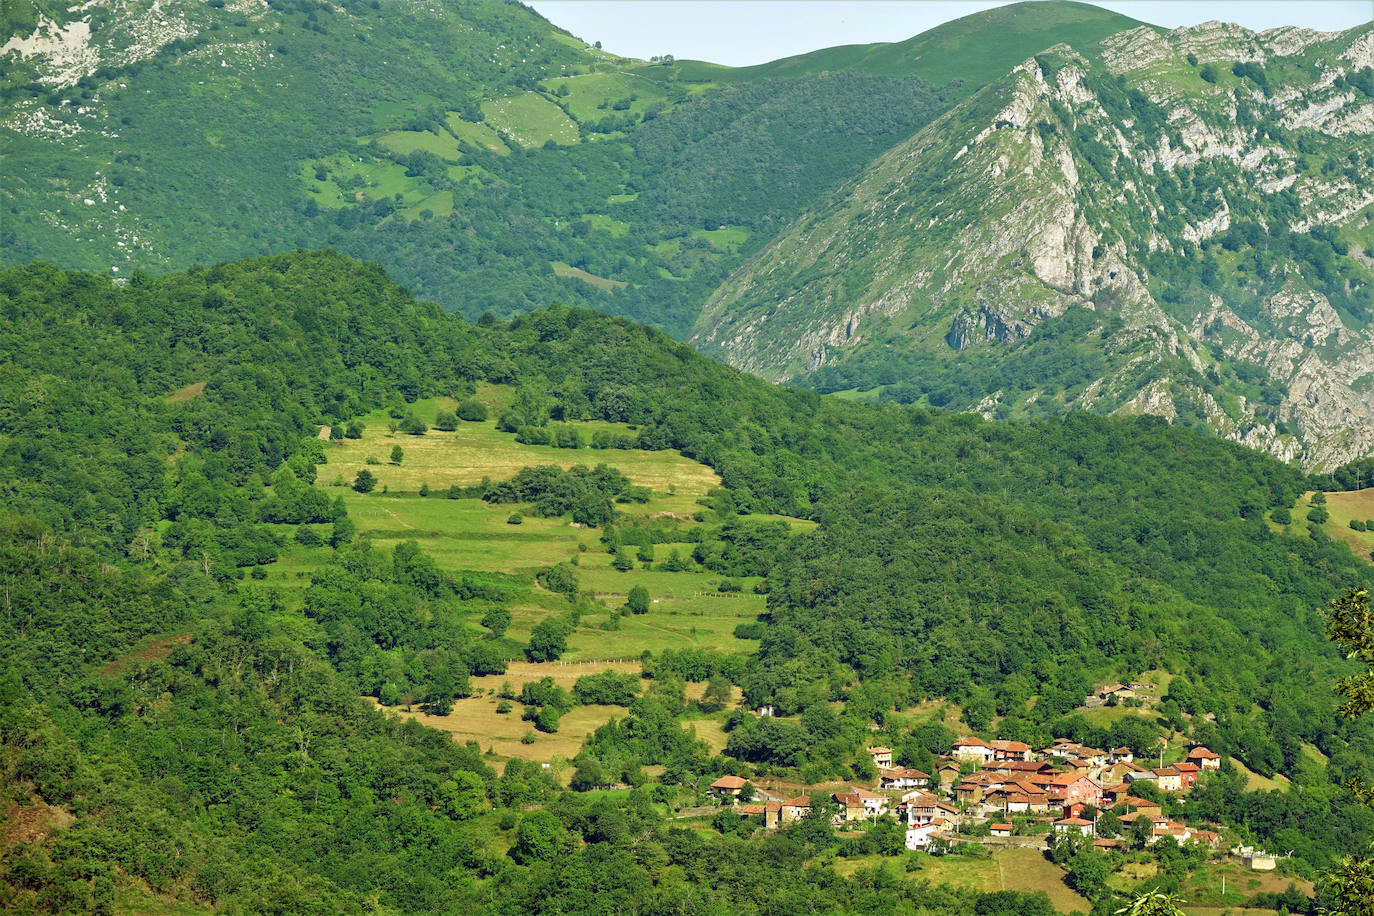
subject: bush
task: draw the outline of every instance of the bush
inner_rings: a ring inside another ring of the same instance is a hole
[[[452,431],[456,430],[458,422],[458,416],[452,411],[442,409],[437,411],[434,426],[435,429],[443,431]]]
[[[1271,515],[1271,519],[1275,524],[1284,525],[1290,524],[1292,520],[1291,511],[1287,508],[1279,508],[1274,510]]]
[[[402,420],[399,427],[400,431],[410,435],[418,436],[423,435],[427,432],[428,426],[418,418],[413,415],[409,415]]]
[[[360,493],[368,493],[374,490],[377,482],[375,476],[365,468],[359,471],[352,485],[353,489]]]
[[[508,515],[507,524],[514,525],[520,525],[523,521],[523,517],[519,512]]]
[[[477,401],[469,399],[462,402],[457,409],[457,418],[469,422],[482,422],[488,419],[488,410],[484,405]]]
[[[635,614],[645,614],[649,611],[650,597],[648,591],[643,585],[637,585],[632,587],[628,595],[625,607]]]
[[[1367,527],[1366,522],[1358,519],[1351,519],[1348,526],[1353,530],[1358,531],[1366,531]]]

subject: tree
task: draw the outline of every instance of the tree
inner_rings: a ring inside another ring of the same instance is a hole
[[[467,422],[484,422],[488,417],[487,407],[478,401],[469,399],[462,402],[457,409],[457,418]]]
[[[452,411],[444,409],[437,410],[434,426],[435,429],[443,431],[453,431],[457,429],[458,418],[456,414]]]
[[[390,454],[390,462],[395,465],[399,465],[402,463],[404,454],[402,447],[399,445],[394,445]]]
[[[354,490],[360,493],[367,493],[371,492],[375,489],[377,481],[374,475],[367,469],[363,468],[358,473],[352,485]]]
[[[650,599],[647,589],[642,585],[635,585],[630,591],[628,595],[625,607],[635,614],[643,614],[647,613],[649,609]]]
[[[1349,658],[1364,665],[1365,671],[1337,679],[1336,688],[1344,699],[1337,711],[1344,717],[1354,719],[1374,710],[1374,617],[1371,613],[1367,588],[1361,587],[1350,591],[1332,603],[1328,620],[1327,634]],[[1368,852],[1342,857],[1333,869],[1323,875],[1322,884],[1333,903],[1321,911],[1323,916],[1374,916],[1374,846]],[[1367,804],[1374,800],[1374,791],[1360,777],[1350,781],[1350,788],[1360,800]]]
[[[535,811],[524,815],[517,829],[516,840],[511,849],[511,855],[518,863],[526,865],[541,861],[551,861],[563,851],[566,844],[563,825],[554,815],[546,811]]]
[[[527,659],[534,662],[551,661],[557,660],[566,651],[568,630],[567,624],[558,619],[546,619],[533,628],[528,645],[525,650]]]

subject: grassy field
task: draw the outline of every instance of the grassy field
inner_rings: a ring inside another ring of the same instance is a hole
[[[543,85],[552,92],[567,91],[560,100],[565,109],[580,123],[594,123],[612,114],[623,114],[613,110],[611,106],[617,102],[629,102],[628,112],[640,117],[651,104],[667,98],[661,88],[647,79],[628,73],[603,71],[569,77],[544,80]]]
[[[921,857],[919,861],[922,867],[909,875],[912,879],[973,889],[984,893],[1005,890],[1032,892],[1045,891],[1056,909],[1063,913],[1088,912],[1091,908],[1089,901],[1068,887],[1063,880],[1065,872],[1044,858],[1039,851],[1032,849],[1001,849],[990,859],[978,859],[959,856]],[[850,875],[862,867],[872,867],[886,861],[881,856],[866,856],[849,859],[836,859],[835,870],[843,875]]]
[[[514,141],[524,148],[540,147],[550,140],[561,145],[570,145],[578,142],[580,135],[577,125],[556,105],[534,92],[527,92],[520,95],[482,102],[483,120],[505,139]]]
[[[553,272],[560,277],[578,279],[602,290],[608,290],[623,288],[627,286],[626,282],[603,277],[592,274],[580,268],[574,267],[560,261],[552,261],[551,265]]]
[[[554,564],[572,562],[581,592],[591,595],[559,664],[511,663],[507,674],[473,679],[474,695],[459,701],[447,717],[393,709],[502,757],[536,760],[560,767],[577,752],[588,733],[626,710],[612,707],[578,707],[565,716],[557,734],[540,734],[520,718],[519,704],[510,713],[497,713],[499,687],[552,676],[569,689],[578,676],[607,668],[639,672],[641,654],[690,647],[737,653],[753,653],[758,643],[733,635],[740,624],[754,621],[766,609],[766,597],[753,591],[759,577],[736,577],[726,592],[722,575],[696,568],[674,573],[652,568],[674,552],[689,560],[695,543],[656,544],[653,562],[636,561],[631,570],[616,570],[599,531],[574,524],[567,518],[538,518],[528,506],[491,504],[477,498],[450,499],[442,494],[450,487],[507,479],[526,466],[607,463],[650,492],[649,502],[618,507],[626,517],[672,517],[693,526],[703,497],[720,482],[713,470],[672,451],[561,449],[517,443],[513,434],[497,430],[495,418],[515,399],[512,388],[483,384],[473,396],[487,407],[492,419],[413,437],[391,429],[394,419],[387,410],[364,416],[362,437],[326,442],[327,463],[319,467],[316,485],[342,500],[359,534],[387,553],[402,541],[413,540],[444,569],[507,576],[511,622],[505,635],[517,645],[527,641],[536,623],[569,613],[568,599],[536,584],[535,573]],[[266,568],[266,583],[284,590],[288,608],[298,607],[313,572],[332,559],[330,547],[304,547],[294,541],[295,525],[275,527],[286,543],[279,560]],[[708,716],[695,712],[684,725],[718,753],[726,743],[723,712]],[[453,398],[432,398],[406,408],[431,426],[438,410],[456,408]],[[642,584],[650,594],[649,612],[639,615],[622,612],[631,588]],[[588,441],[598,431],[634,433],[629,425],[589,421],[573,423]],[[356,492],[349,484],[364,467],[378,478],[378,487],[368,495]],[[778,516],[759,516],[757,522],[785,521],[799,531],[812,529],[815,523]],[[686,691],[689,700],[699,699],[705,684],[691,684]],[[290,612],[285,616],[307,630],[313,623]],[[404,451],[399,465],[389,461],[394,445]],[[314,526],[326,538],[330,525]]]
[[[1224,908],[1254,916],[1273,911],[1243,907],[1244,902],[1258,892],[1280,893],[1292,885],[1304,894],[1311,895],[1315,887],[1310,881],[1276,872],[1255,872],[1236,862],[1227,862],[1219,864],[1208,864],[1190,874],[1180,888],[1178,897],[1191,903],[1183,908],[1191,916],[1222,912]],[[1225,894],[1221,892],[1225,878]]]
[[[1364,521],[1374,519],[1374,487],[1361,490],[1327,493],[1327,507],[1330,517],[1325,526],[1327,533],[1333,538],[1347,542],[1355,554],[1368,562],[1374,549],[1374,532],[1362,532],[1351,529],[1348,523],[1353,519]],[[1309,494],[1304,500],[1305,505],[1310,498]],[[1300,511],[1305,516],[1306,509]]]
[[[393,131],[381,136],[377,141],[383,146],[399,154],[406,155],[418,150],[430,152],[439,158],[452,162],[459,161],[458,140],[449,134],[439,135],[425,131]]]
[[[319,482],[347,485],[366,466],[378,479],[378,488],[369,498],[379,498],[383,485],[391,491],[417,492],[423,483],[434,489],[477,484],[484,476],[494,481],[509,478],[526,466],[553,464],[566,468],[578,464],[593,466],[602,462],[617,468],[638,485],[649,487],[655,495],[648,505],[634,507],[636,512],[690,515],[698,509],[696,501],[719,484],[719,477],[709,468],[672,451],[565,449],[516,443],[513,435],[496,430],[495,416],[511,395],[488,388],[477,396],[488,403],[493,418],[481,423],[461,423],[457,432],[430,431],[422,437],[389,432],[390,417],[382,410],[361,418],[366,427],[361,439],[333,442],[327,449],[328,465],[319,469]],[[455,406],[450,399],[432,399],[411,405],[415,415],[431,424],[438,408]],[[626,425],[600,422],[575,422],[587,441],[597,431],[604,429],[625,433],[632,431]],[[405,453],[400,467],[388,462],[392,446],[400,445]],[[376,459],[377,465],[368,465],[367,458]]]
[[[447,127],[457,140],[467,143],[475,147],[504,155],[510,154],[509,148],[492,128],[485,124],[466,121],[456,114],[449,114],[446,120]]]

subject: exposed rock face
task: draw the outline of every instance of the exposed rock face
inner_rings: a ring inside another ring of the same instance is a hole
[[[1292,28],[1253,33],[1232,24],[1207,23],[1167,33],[1145,27],[1123,31],[1084,51],[1058,46],[1023,63],[875,162],[864,175],[786,231],[720,288],[704,310],[691,339],[699,346],[759,375],[805,383],[811,372],[845,372],[848,365],[880,366],[887,353],[1004,352],[1013,361],[1041,326],[1076,308],[1097,313],[1104,333],[1084,342],[1103,354],[1110,373],[1056,401],[1056,391],[968,391],[957,405],[974,411],[1037,411],[1047,404],[1156,415],[1206,426],[1221,435],[1318,468],[1337,464],[1374,450],[1374,338],[1367,327],[1374,301],[1359,245],[1350,253],[1341,312],[1322,291],[1332,281],[1285,234],[1359,230],[1368,223],[1374,195],[1374,94],[1363,91],[1360,71],[1374,56],[1374,27],[1334,35]]]

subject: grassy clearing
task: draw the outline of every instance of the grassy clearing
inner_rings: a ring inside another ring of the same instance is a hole
[[[512,700],[512,710],[506,714],[495,711],[501,699],[496,695],[507,682],[518,692],[524,683],[551,676],[558,685],[570,690],[578,677],[612,668],[619,671],[637,673],[641,668],[637,662],[608,665],[512,662],[505,675],[491,675],[472,679],[473,696],[456,701],[452,714],[445,716],[429,716],[415,708],[409,713],[402,707],[385,709],[446,732],[459,742],[476,741],[484,752],[488,750],[503,757],[552,763],[560,759],[567,760],[575,756],[587,734],[614,718],[623,717],[628,710],[615,706],[577,706],[562,717],[558,733],[548,734],[535,731],[531,723],[520,720],[522,705]],[[523,743],[521,739],[528,734],[535,735],[533,743]],[[572,775],[570,770],[563,774],[564,781]]]
[[[362,439],[333,442],[327,450],[328,464],[320,469],[319,481],[350,483],[365,466],[378,478],[378,488],[367,499],[382,499],[381,488],[415,494],[423,483],[435,490],[453,485],[466,486],[477,484],[485,477],[495,480],[507,479],[526,466],[554,464],[564,468],[579,464],[590,466],[603,463],[616,467],[636,484],[648,487],[655,496],[647,505],[629,507],[629,511],[648,514],[669,513],[690,516],[697,508],[696,501],[719,484],[719,477],[709,468],[687,459],[675,451],[565,449],[516,443],[513,434],[497,431],[494,419],[479,423],[461,423],[457,432],[429,431],[425,436],[391,435],[387,425],[392,419],[382,410],[362,418],[365,428]],[[438,408],[454,406],[452,401],[433,399],[412,405],[415,414],[430,424]],[[587,439],[601,429],[630,432],[629,426],[599,422],[574,422]],[[489,388],[484,393],[494,416],[509,400],[509,391],[492,398]],[[400,445],[405,453],[401,466],[387,463],[394,445]],[[367,465],[368,457],[375,458],[379,464]]]
[[[1000,851],[992,859],[978,859],[959,856],[932,857],[921,854],[917,860],[921,867],[907,875],[911,879],[968,888],[984,893],[1008,890],[1032,892],[1045,891],[1056,909],[1063,913],[1086,912],[1092,908],[1090,902],[1063,883],[1064,871],[1045,859],[1036,849],[1009,849]],[[883,859],[880,855],[835,860],[835,870],[842,875],[852,875],[861,868],[870,868],[889,861],[895,869],[901,867],[900,860]]]
[[[441,159],[456,163],[461,157],[457,139],[452,136],[437,135],[429,132],[405,131],[393,131],[381,136],[377,141],[383,146],[399,154],[406,155],[419,150],[430,152]]]
[[[743,228],[723,226],[714,230],[696,229],[692,234],[696,237],[704,239],[721,251],[732,253],[736,252],[748,239],[749,232]]]
[[[583,215],[583,219],[590,223],[594,231],[604,233],[614,238],[622,238],[629,234],[630,224],[613,218],[604,214],[590,213]]]
[[[401,217],[407,220],[427,218],[443,218],[449,216],[454,208],[453,196],[452,191],[444,190],[423,199],[414,205],[398,211]],[[425,217],[427,211],[429,215]]]
[[[1220,864],[1207,864],[1190,874],[1180,888],[1179,897],[1193,903],[1185,909],[1190,914],[1220,913],[1224,910],[1254,915],[1275,911],[1256,908],[1244,908],[1243,903],[1257,892],[1280,893],[1292,885],[1305,894],[1313,894],[1314,886],[1310,881],[1277,872],[1255,872],[1234,861]],[[1222,893],[1223,878],[1226,890]]]
[[[457,140],[477,148],[504,155],[509,154],[510,150],[497,133],[488,124],[471,122],[463,119],[456,113],[450,113],[445,121],[449,130]]]
[[[551,265],[553,272],[560,277],[578,279],[604,291],[608,291],[626,287],[628,283],[594,275],[580,268],[574,267],[560,261],[552,261]]]
[[[1374,519],[1374,487],[1361,490],[1327,493],[1327,507],[1330,517],[1324,527],[1329,535],[1348,544],[1356,555],[1368,561],[1374,548],[1374,532],[1362,532],[1351,529],[1348,525],[1353,518],[1362,521]],[[1310,493],[1304,501],[1310,500]]]
[[[169,394],[165,399],[167,403],[180,403],[191,399],[201,394],[206,386],[206,381],[201,381],[189,384]]]
[[[560,97],[561,104],[578,122],[594,123],[612,114],[630,113],[639,117],[650,105],[667,98],[659,86],[648,80],[628,73],[603,71],[568,77],[548,79],[541,84],[550,91],[556,93],[566,90],[566,94]],[[628,108],[616,111],[611,107],[617,103],[628,103]]]
[[[1251,792],[1258,791],[1280,791],[1290,786],[1290,781],[1282,774],[1277,774],[1272,778],[1265,777],[1251,770],[1238,759],[1232,758],[1233,763],[1238,771],[1246,777],[1246,790]]]
[[[521,95],[482,102],[483,120],[508,142],[512,140],[525,148],[539,147],[550,141],[560,145],[572,145],[580,140],[579,128],[561,108],[534,92],[527,92]]]

